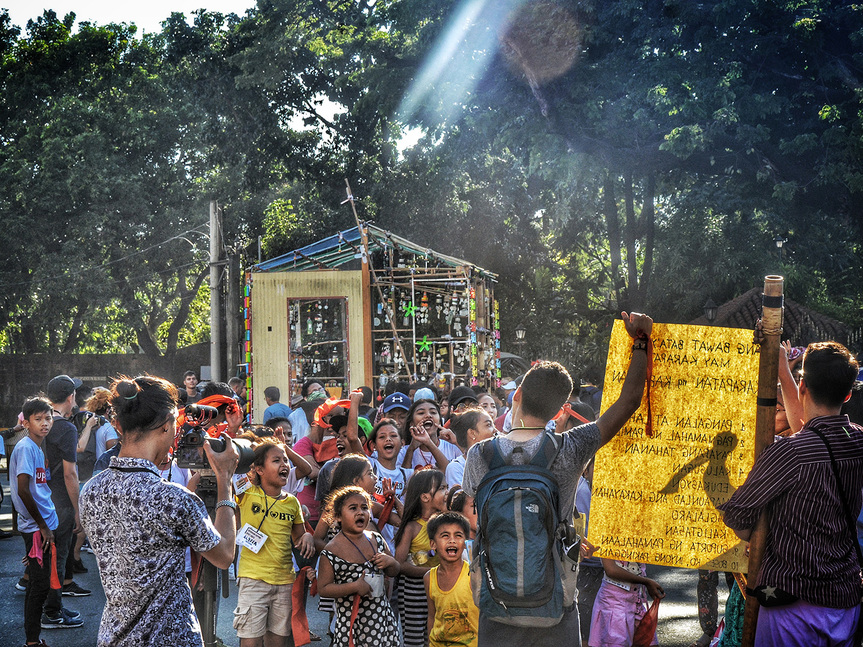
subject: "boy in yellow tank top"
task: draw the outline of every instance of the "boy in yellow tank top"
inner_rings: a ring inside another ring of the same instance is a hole
[[[469,521],[458,512],[445,512],[432,517],[426,525],[431,547],[440,563],[425,574],[424,580],[428,605],[428,623],[429,647],[459,647],[464,646],[477,647],[479,611],[473,600],[470,584],[468,563],[463,560],[464,547],[470,532]]]

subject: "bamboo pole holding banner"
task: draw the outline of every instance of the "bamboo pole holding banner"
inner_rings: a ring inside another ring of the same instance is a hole
[[[773,442],[775,431],[775,419],[777,400],[778,360],[783,323],[784,301],[783,291],[784,279],[780,276],[770,275],[765,277],[762,299],[762,316],[761,320],[763,336],[760,347],[759,374],[757,400],[755,455],[756,460],[763,449]],[[762,561],[767,530],[767,513],[763,510],[750,537],[750,551],[748,563],[748,580],[750,588],[754,588]],[[754,595],[747,595],[746,599],[741,647],[754,647],[759,607],[759,603]]]

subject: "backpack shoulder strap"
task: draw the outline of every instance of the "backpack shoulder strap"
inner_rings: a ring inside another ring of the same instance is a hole
[[[479,450],[480,454],[487,466],[489,471],[493,470],[506,465],[507,463],[499,447],[499,440],[497,437],[484,441],[479,444]]]
[[[550,470],[552,464],[556,458],[561,448],[562,442],[562,437],[556,434],[547,430],[543,432],[543,439],[537,451],[531,459],[530,464],[534,466]]]

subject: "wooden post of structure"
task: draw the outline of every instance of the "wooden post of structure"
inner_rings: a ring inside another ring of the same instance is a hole
[[[766,276],[765,280],[762,301],[762,315],[763,337],[760,352],[756,423],[755,456],[756,460],[763,449],[773,442],[775,431],[775,421],[778,373],[778,361],[783,321],[783,291],[784,279],[780,276]],[[750,537],[750,553],[748,563],[748,581],[753,589],[758,576],[763,556],[767,529],[767,514],[763,511]],[[749,595],[746,599],[741,647],[753,647],[755,638],[759,608],[759,604],[754,595]]]
[[[348,179],[345,177],[347,198],[342,204],[349,202],[361,237],[363,260],[363,271],[368,272],[368,276],[363,275],[364,287],[368,285],[369,298],[363,322],[368,321],[363,341],[364,347],[364,359],[366,366],[364,373],[364,378],[369,380],[366,384],[375,390],[374,380],[370,377],[373,373],[372,367],[373,357],[373,339],[371,321],[371,290],[370,283],[374,283],[380,301],[386,309],[393,335],[394,343],[398,346],[402,356],[407,364],[407,358],[399,336],[396,330],[395,313],[391,312],[380,287],[371,259],[367,231],[362,225],[358,217],[351,188]]]

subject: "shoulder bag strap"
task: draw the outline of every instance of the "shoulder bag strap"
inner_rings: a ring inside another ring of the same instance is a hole
[[[846,520],[852,536],[852,541],[854,545],[859,565],[863,568],[863,552],[857,539],[856,526],[856,518],[851,512],[840,476],[832,449],[821,431],[815,428],[810,429],[817,434],[824,444],[828,452],[834,477],[837,483],[839,495],[841,501],[846,515]]]

